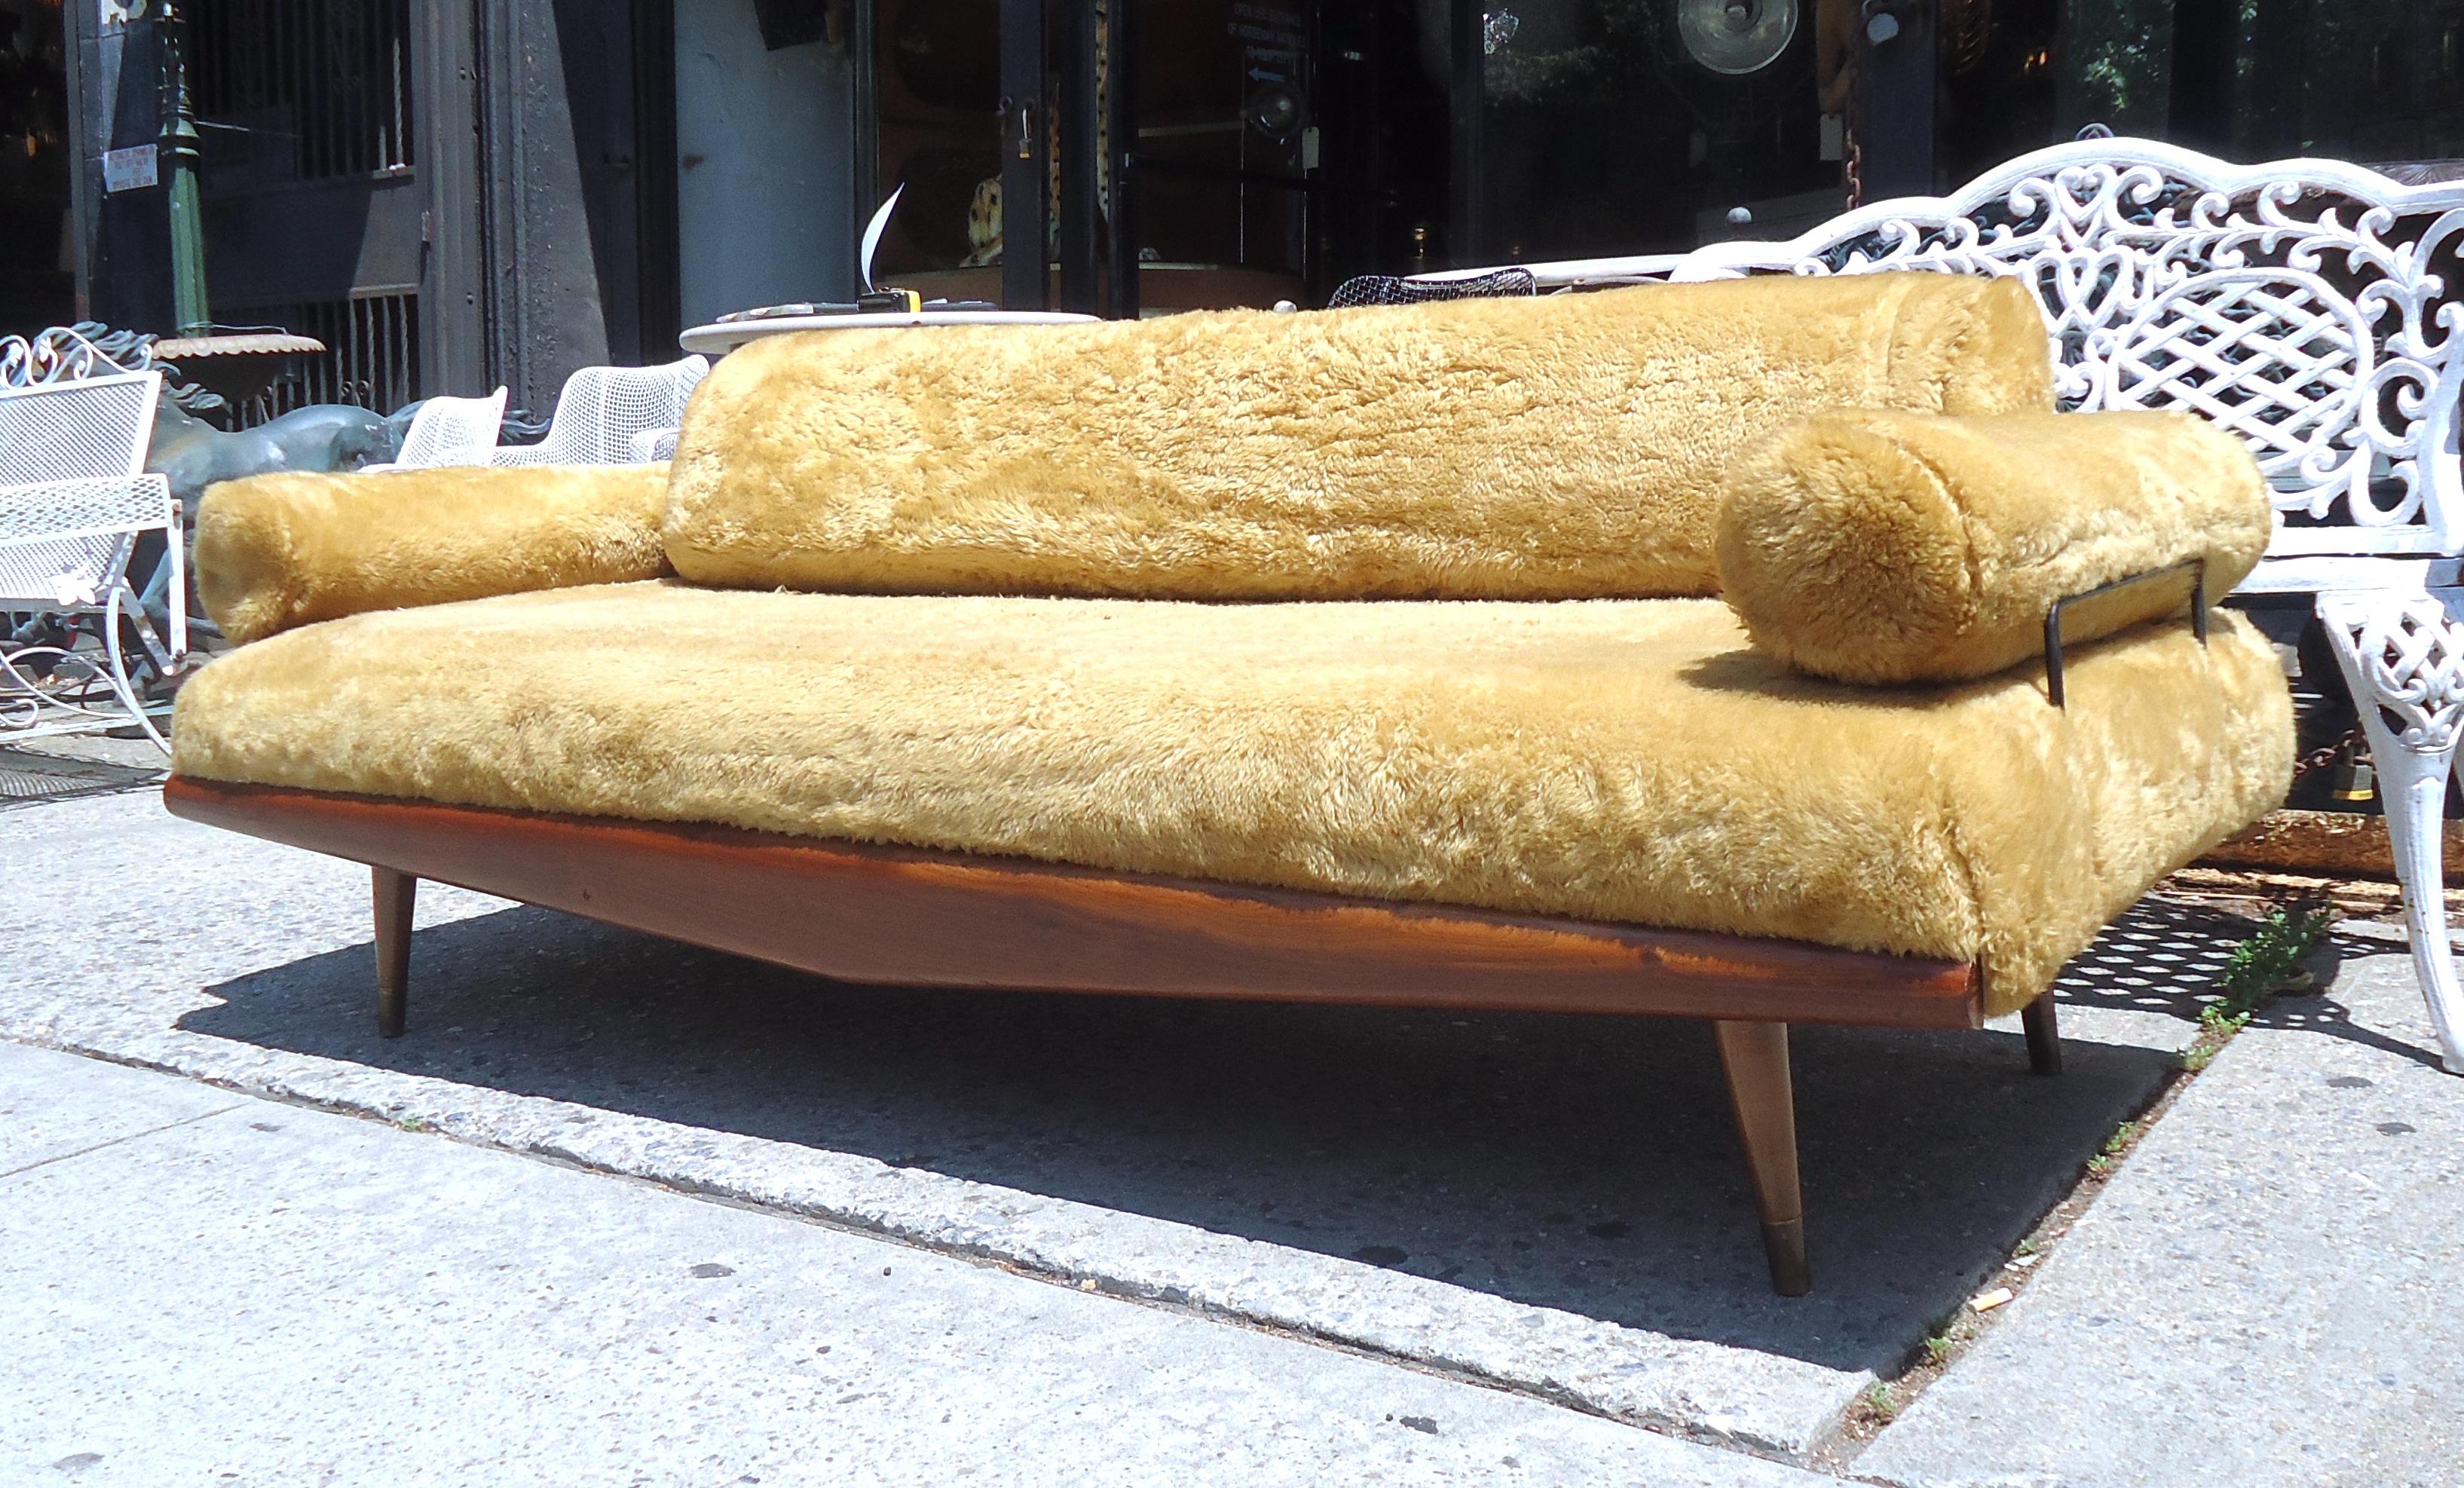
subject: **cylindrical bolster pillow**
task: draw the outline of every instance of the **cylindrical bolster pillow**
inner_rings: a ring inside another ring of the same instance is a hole
[[[1805,672],[1858,683],[1882,684],[1983,677],[2040,652],[2047,610],[2057,602],[2123,580],[2203,558],[2209,597],[2219,598],[2248,575],[2270,540],[2272,514],[2262,476],[2241,441],[2188,414],[2139,412],[1952,417],[1842,409],[1802,419],[1748,449],[1730,468],[1716,540],[1722,592],[1760,649]],[[2065,638],[2081,641],[2185,608],[2189,578],[2126,587],[2065,616]]]
[[[198,591],[208,612],[228,638],[243,643],[306,624],[379,609],[411,607],[540,589],[655,578],[668,571],[659,530],[669,479],[666,466],[443,468],[356,474],[277,473],[216,485],[202,499],[195,544]]]
[[[726,357],[697,391],[684,418],[666,535],[677,572],[700,583],[870,592],[1059,594],[1177,599],[1572,598],[1717,593],[1710,545],[1723,469],[1743,440],[1834,405],[1970,412],[2053,406],[2050,347],[2035,299],[2018,282],[1921,273],[1839,276],[1780,277],[1303,314],[1217,313],[1062,326],[825,331],[763,339]]]

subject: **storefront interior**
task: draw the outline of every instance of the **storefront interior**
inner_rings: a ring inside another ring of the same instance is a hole
[[[882,265],[931,293],[1002,298],[1004,145],[1023,143],[1046,161],[1048,298],[1064,298],[1072,150],[1094,154],[1095,255],[1136,259],[1136,310],[1316,301],[1353,274],[1690,248],[1725,235],[1786,236],[1841,209],[1860,184],[1945,189],[2006,158],[2097,126],[2187,142],[2238,160],[2314,152],[2382,164],[2464,156],[2464,4],[2456,0],[1933,0],[1931,7],[1874,0],[878,0],[856,41],[859,179],[906,190]],[[1859,30],[1882,11],[1930,31],[1929,99],[1912,98],[1906,65],[1882,78]],[[1040,11],[1047,119],[1042,131],[1017,131],[1003,103],[1004,52],[1026,50]],[[1096,128],[1072,133],[1066,116],[1089,50]],[[1104,310],[1122,274],[1109,265],[1090,276]],[[1914,112],[1923,132],[1914,149],[1898,124]]]
[[[337,349],[290,396],[394,405],[424,392],[513,384],[518,402],[545,403],[574,365],[672,358],[680,328],[755,306],[851,297],[863,224],[893,190],[902,194],[875,264],[878,279],[934,296],[1131,315],[1230,305],[1318,304],[1354,274],[1687,249],[1722,236],[1787,236],[1864,198],[1951,186],[2012,156],[2101,125],[2252,161],[2310,152],[2438,176],[2464,154],[2464,0],[190,0],[191,61],[216,319],[306,331]],[[167,317],[159,191],[112,189],[98,158],[157,139],[163,90],[142,4],[115,22],[57,0],[0,0],[0,320],[19,331],[85,313],[145,330]],[[80,108],[85,155],[68,168]]]

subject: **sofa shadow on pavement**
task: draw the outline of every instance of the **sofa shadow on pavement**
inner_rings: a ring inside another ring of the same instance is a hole
[[[224,1001],[180,1019],[190,1033],[831,1150],[1397,1269],[1526,1303],[1844,1368],[1893,1369],[2074,1181],[2118,1123],[2138,1113],[2171,1073],[2169,1052],[2098,1039],[2076,1019],[2059,1079],[2034,1078],[2017,1034],[1798,1028],[1793,1052],[1817,1289],[1797,1301],[1771,1295],[1708,1028],[1685,1022],[866,988],[831,982],[547,911],[516,908],[417,931],[409,1037],[381,1041],[372,1029],[373,951],[366,944],[275,967],[207,989]],[[2248,921],[2150,900],[2067,974],[2065,1002],[2122,1005],[2190,1020]]]

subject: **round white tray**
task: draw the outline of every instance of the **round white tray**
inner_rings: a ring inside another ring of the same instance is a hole
[[[756,320],[715,322],[687,329],[678,339],[683,349],[691,354],[718,355],[755,339],[802,331],[950,325],[1058,325],[1091,321],[1098,317],[1079,313],[997,310],[928,311],[913,312],[869,312],[838,315],[780,317]]]

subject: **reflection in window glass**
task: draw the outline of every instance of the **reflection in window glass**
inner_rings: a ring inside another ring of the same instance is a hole
[[[1815,71],[1815,6],[1803,0],[1507,0],[1488,11],[1483,62],[1484,216],[1479,255],[1507,258],[1682,249],[1737,232],[1730,212],[1749,212],[1756,234],[1793,232],[1838,210],[1843,204],[1838,149],[1827,148]],[[1444,0],[1421,0],[1420,60],[1437,77],[1449,59]]]
[[[2171,77],[2174,0],[2067,0],[2057,86],[2057,117],[2065,137],[2089,124],[2102,124],[2117,134],[2163,137],[2167,132]]]
[[[2175,140],[2251,160],[2310,153],[2360,161],[2416,161],[2464,156],[2464,0],[2064,0],[2057,57],[2057,139],[2068,138],[2083,125],[2101,122],[2115,132]],[[2224,75],[2208,106],[2199,74]]]
[[[2246,0],[2235,120],[2237,147],[2268,154],[2308,152],[2369,161],[2441,159],[2464,154],[2464,77],[2459,77],[2459,30],[2464,30],[2464,6],[2446,0],[2354,0],[2333,5],[2308,0]]]

